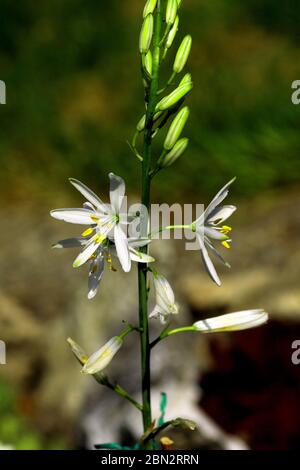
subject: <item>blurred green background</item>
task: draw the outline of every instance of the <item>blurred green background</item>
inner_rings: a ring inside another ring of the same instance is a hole
[[[64,339],[71,334],[75,324],[83,329],[82,310],[88,309],[87,318],[112,299],[99,299],[89,308],[85,302],[86,272],[73,274],[69,255],[55,255],[48,249],[53,241],[75,233],[73,229],[49,220],[47,209],[82,201],[67,182],[69,176],[80,179],[103,195],[107,193],[108,173],[112,171],[124,177],[130,194],[139,195],[139,164],[127,145],[143,112],[143,89],[140,77],[138,43],[144,0],[45,0],[38,2],[31,0],[0,0],[0,77],[7,85],[7,105],[0,105],[0,163],[1,223],[0,302],[0,338],[8,342],[10,355],[7,366],[0,366],[0,442],[19,448],[59,448],[79,446],[75,430],[80,419],[86,384],[65,347]],[[300,107],[291,104],[292,82],[300,78],[300,7],[298,0],[182,0],[180,29],[163,71],[162,80],[167,80],[176,49],[184,35],[190,33],[194,40],[187,70],[193,74],[194,88],[187,101],[191,108],[191,115],[184,134],[191,139],[188,151],[175,165],[159,174],[153,186],[153,200],[161,202],[204,202],[211,198],[222,185],[234,176],[239,177],[232,190],[233,197],[242,201],[238,223],[245,247],[238,247],[236,257],[236,274],[246,271],[254,279],[261,279],[255,270],[260,267],[266,268],[264,294],[269,300],[283,288],[285,297],[292,300],[288,315],[299,318],[299,276],[300,246],[292,248],[300,226],[298,210],[300,171]],[[193,298],[198,290],[194,269],[201,270],[197,254],[194,260],[189,255],[186,270],[194,282],[181,289],[187,296],[187,309],[213,312],[216,304]],[[264,435],[256,447],[293,447],[293,439],[268,441]],[[242,286],[248,296],[236,301],[239,308],[251,307],[260,294]],[[95,328],[90,325],[85,329],[85,339],[91,349],[96,344]],[[221,313],[232,305],[216,296],[216,290],[211,290]],[[221,423],[227,431],[239,433],[241,428],[234,429]],[[289,277],[284,275],[288,261],[291,266]],[[173,264],[170,269],[176,283],[176,268]],[[275,285],[278,271],[282,276],[282,282]],[[295,423],[295,434],[299,442],[300,430]],[[287,301],[277,302],[283,312]],[[289,219],[290,199],[295,202]],[[275,221],[280,211],[286,218]],[[154,150],[159,152],[159,137]],[[283,403],[291,402],[289,394]],[[238,286],[232,290],[238,296]]]
[[[139,73],[139,58],[137,46],[143,0],[110,0],[109,4],[98,0],[45,0],[41,2],[22,0],[15,2],[1,0],[0,57],[1,79],[7,82],[7,105],[1,107],[0,152],[1,164],[1,189],[14,194],[33,193],[35,183],[37,193],[46,186],[55,190],[72,174],[98,186],[106,183],[109,169],[123,175],[133,192],[138,190],[137,165],[126,143],[143,111],[143,94]],[[188,152],[176,168],[160,176],[155,192],[158,198],[175,200],[197,188],[198,193],[210,193],[234,175],[239,177],[235,190],[243,195],[297,182],[300,174],[299,108],[291,105],[291,82],[300,76],[299,50],[300,38],[299,28],[300,10],[296,0],[230,0],[190,0],[185,2],[181,15],[181,29],[177,36],[177,45],[186,32],[192,33],[194,43],[188,69],[192,72],[195,86],[189,101],[193,110],[186,133],[192,139]],[[170,65],[173,59],[174,48],[169,57]]]

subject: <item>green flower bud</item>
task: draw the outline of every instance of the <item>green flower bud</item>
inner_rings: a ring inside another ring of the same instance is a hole
[[[150,12],[152,15],[155,9],[157,4],[157,0],[147,0],[147,1],[144,8],[143,14],[143,18],[147,18],[146,17]]]
[[[177,14],[178,4],[177,5],[177,0],[168,0],[166,11],[166,21],[167,25],[173,25],[174,22]]]
[[[190,92],[193,87],[193,84],[194,83],[190,82],[178,87],[170,94],[165,97],[158,103],[156,107],[156,111],[163,111],[173,106],[187,94]]]
[[[175,37],[178,30],[179,21],[179,17],[177,15],[174,22],[174,23],[168,35],[166,42],[166,49],[169,49],[171,46],[173,42]]]
[[[185,125],[190,113],[189,108],[186,106],[180,110],[175,117],[170,127],[165,140],[164,143],[164,149],[167,150],[171,150],[174,146],[179,138]]]
[[[142,132],[144,130],[146,121],[146,114],[144,114],[138,123],[136,127],[136,129],[138,132]],[[162,111],[158,111],[160,112],[156,112],[153,118],[153,122],[156,122],[161,116],[163,114]]]
[[[152,39],[153,31],[153,16],[152,14],[148,14],[146,18],[144,19],[140,34],[139,44],[139,48],[141,53],[147,53],[150,47]]]
[[[189,139],[185,138],[181,138],[183,139],[178,140],[175,145],[170,152],[167,153],[161,165],[163,168],[169,166],[175,162],[180,156],[182,156],[186,149],[188,145],[189,141]]]
[[[152,76],[152,54],[150,49],[146,55],[145,54],[144,61],[144,66],[146,70],[150,77]]]
[[[190,73],[186,73],[188,74],[185,74],[181,81],[180,80],[179,86],[181,86],[187,83],[193,82],[192,81],[192,77]]]
[[[180,73],[184,67],[187,61],[188,57],[190,53],[192,43],[192,39],[190,35],[187,35],[183,40],[177,52],[174,63],[173,67],[173,71],[177,73]]]

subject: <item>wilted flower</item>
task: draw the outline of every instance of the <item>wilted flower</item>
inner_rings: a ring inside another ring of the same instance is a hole
[[[178,306],[175,302],[175,298],[174,293],[169,283],[166,278],[162,275],[153,270],[152,271],[154,284],[156,297],[156,304],[149,316],[149,318],[159,318],[162,324],[164,324],[168,321],[168,317],[173,314],[178,314]]]
[[[193,325],[196,330],[205,333],[223,332],[230,331],[235,331],[247,329],[259,326],[267,322],[268,320],[268,314],[262,309],[256,309],[250,310],[240,311],[219,316],[203,320],[197,322]]]
[[[118,336],[114,336],[116,337],[111,338],[108,342],[97,351],[90,356],[85,363],[82,369],[82,373],[87,374],[94,374],[100,372],[106,368],[121,347],[123,343],[123,339]]]
[[[219,206],[229,193],[229,187],[235,179],[235,177],[223,187],[217,194],[200,217],[192,224],[192,228],[196,233],[197,239],[199,243],[202,257],[205,266],[208,273],[212,279],[217,285],[221,285],[221,282],[206,248],[207,246],[212,252],[222,263],[228,267],[231,267],[223,258],[213,245],[212,240],[221,242],[224,247],[230,248],[230,243],[231,241],[227,234],[232,230],[229,226],[223,224],[223,222],[229,218],[236,209],[236,207],[232,205],[227,205]]]

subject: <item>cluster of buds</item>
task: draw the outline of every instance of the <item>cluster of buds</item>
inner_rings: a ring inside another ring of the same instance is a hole
[[[173,62],[172,74],[169,80],[163,88],[157,91],[157,98],[154,112],[152,116],[152,121],[155,126],[152,132],[153,139],[161,129],[168,124],[169,119],[175,114],[165,137],[162,152],[156,162],[156,166],[152,169],[154,173],[173,164],[186,151],[189,141],[186,137],[180,138],[189,116],[189,108],[185,106],[180,109],[186,97],[193,87],[191,74],[187,73],[176,83],[176,78],[184,69],[187,63],[192,44],[192,39],[190,35],[186,35],[180,43]],[[143,11],[143,21],[140,34],[139,46],[145,91],[146,109],[148,104],[150,84],[153,78],[153,57],[159,55],[159,67],[161,66],[168,52],[173,44],[179,28],[179,17],[178,12],[181,5],[181,0],[167,0],[167,2],[160,2],[156,0],[148,0]],[[154,21],[156,10],[164,5],[165,11],[161,12],[165,29],[158,45],[155,40],[155,28]],[[131,145],[136,155],[142,161],[142,157],[136,147],[137,137],[145,130],[147,113],[142,116],[136,127],[136,131]],[[164,92],[165,96],[160,97]],[[170,87],[174,89],[169,91]]]

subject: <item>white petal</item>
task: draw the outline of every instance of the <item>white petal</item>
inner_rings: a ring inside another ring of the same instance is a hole
[[[164,315],[177,314],[178,312],[178,307],[175,301],[175,297],[172,288],[166,278],[162,275],[158,273],[153,274],[154,283],[156,294],[156,299],[157,309],[159,309],[160,313]]]
[[[86,246],[84,250],[80,253],[74,261],[73,264],[73,268],[77,268],[81,266],[87,261],[88,261],[97,249],[99,247],[99,243],[94,241],[94,237],[93,237]]]
[[[106,212],[107,211],[107,207],[106,206],[96,194],[84,184],[78,180],[71,178],[69,180],[74,187],[92,204],[98,209],[102,212]]]
[[[109,174],[110,182],[110,202],[113,209],[116,214],[119,214],[122,204],[125,193],[125,185],[124,180],[120,177],[112,173]]]
[[[229,268],[231,267],[229,263],[225,260],[213,245],[208,238],[205,237],[205,243],[210,249],[213,253],[225,266]]]
[[[210,227],[205,226],[204,229],[204,234],[208,237],[212,239],[221,241],[228,240],[229,237],[225,234],[220,232],[220,231]]]
[[[118,258],[123,269],[126,272],[130,271],[131,266],[131,262],[126,234],[125,234],[120,226],[121,225],[116,225],[114,229],[114,239]]]
[[[118,351],[121,347],[124,341],[119,337],[117,336],[112,338],[102,347],[97,351],[90,356],[82,369],[82,373],[89,374],[94,374],[103,370],[110,363],[114,356]]]
[[[256,309],[254,310],[248,310],[231,313],[211,318],[201,321],[194,323],[195,328],[199,331],[206,333],[232,331],[242,330],[259,326],[268,321],[268,314],[264,310]]]
[[[101,280],[103,275],[104,269],[104,257],[102,252],[101,252],[97,255],[96,259],[91,262],[90,271],[89,269],[88,286],[88,294],[87,296],[89,300],[93,299],[97,293],[99,286]]]
[[[149,244],[152,241],[148,238],[131,238],[127,240],[130,247],[136,248],[138,247],[142,247]]]
[[[205,210],[196,221],[195,223],[198,224],[203,224],[203,221],[209,217],[209,216],[216,207],[225,199],[228,194],[229,190],[229,186],[235,181],[235,178],[234,178],[228,182],[216,195],[212,200]]]
[[[88,240],[85,238],[73,237],[75,238],[71,238],[58,241],[57,243],[52,246],[52,248],[68,248],[81,247],[87,244]]]
[[[202,259],[207,272],[213,281],[219,286],[221,285],[221,281],[209,256],[201,237],[197,233],[197,238],[199,242]]]
[[[230,217],[237,208],[233,205],[224,205],[223,207],[217,208],[213,211],[210,214],[207,219],[207,223],[212,224],[212,223],[217,225],[221,224]]]
[[[145,264],[156,261],[155,260],[155,259],[149,255],[136,250],[130,247],[129,248],[129,252],[131,260],[136,262],[147,263]]]
[[[94,211],[88,209],[74,208],[66,208],[53,210],[49,214],[56,219],[75,224],[89,225],[93,223],[92,217],[96,215]]]

